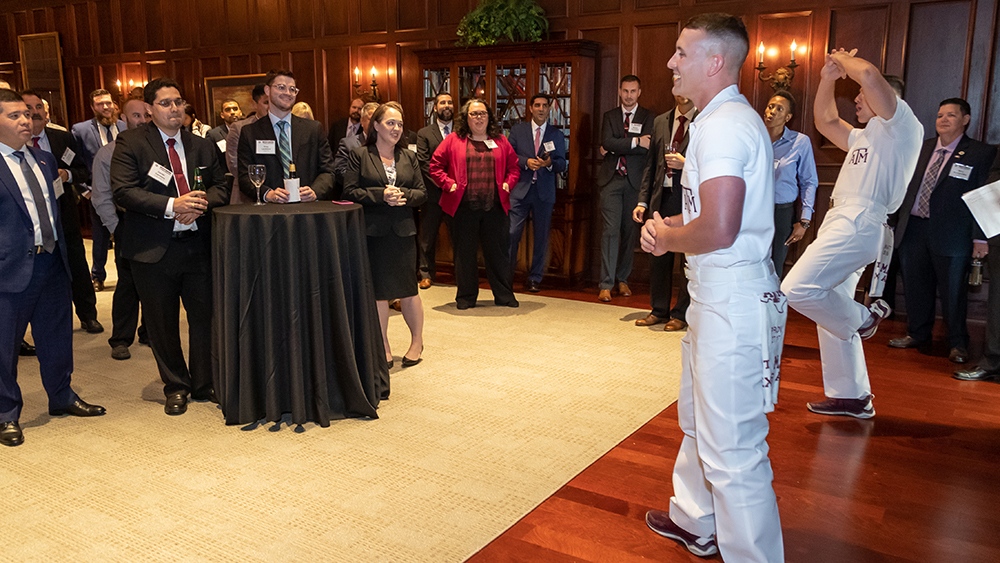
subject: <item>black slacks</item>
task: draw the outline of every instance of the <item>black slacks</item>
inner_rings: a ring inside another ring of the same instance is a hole
[[[475,306],[479,289],[477,250],[481,246],[485,263],[487,276],[494,298],[495,304],[505,306],[515,301],[512,285],[512,276],[509,257],[509,219],[498,200],[490,211],[474,210],[463,201],[456,211],[452,221],[455,270],[457,288],[456,301],[459,306]]]

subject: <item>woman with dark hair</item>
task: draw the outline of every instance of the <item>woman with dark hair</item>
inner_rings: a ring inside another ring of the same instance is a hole
[[[456,128],[440,144],[431,158],[429,168],[431,177],[442,189],[440,204],[443,211],[453,217],[455,275],[457,284],[456,304],[459,310],[476,306],[479,287],[477,257],[477,248],[482,247],[488,278],[496,306],[519,306],[512,289],[512,274],[509,256],[509,231],[510,189],[517,181],[520,175],[517,155],[502,133],[494,114],[483,100],[473,99],[465,103],[454,119]]]
[[[412,210],[426,201],[426,192],[415,153],[407,150],[403,124],[403,110],[397,102],[389,102],[382,105],[372,114],[366,144],[351,151],[344,179],[343,198],[363,204],[367,228],[367,245],[386,357],[391,369],[393,360],[387,334],[390,299],[400,298],[402,315],[411,333],[410,347],[401,359],[404,368],[421,362],[423,316],[422,303],[418,293],[416,270],[416,227]]]
[[[194,134],[204,138],[210,129],[208,126],[202,123],[197,119],[194,107],[189,103],[185,103],[185,114],[183,122],[183,127]]]

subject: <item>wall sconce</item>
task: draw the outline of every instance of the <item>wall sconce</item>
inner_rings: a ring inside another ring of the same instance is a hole
[[[381,103],[381,97],[376,79],[377,73],[375,66],[371,67],[371,80],[372,78],[370,89],[362,90],[360,82],[360,71],[356,66],[354,70],[354,88],[355,96],[368,103],[368,102]]]
[[[791,44],[791,56],[790,63],[785,67],[780,67],[773,72],[765,75],[764,72],[767,68],[763,63],[763,56],[766,49],[762,41],[758,48],[758,64],[755,68],[758,74],[760,80],[770,85],[774,91],[783,90],[788,90],[795,75],[795,69],[798,65],[795,61],[798,46],[794,40]]]

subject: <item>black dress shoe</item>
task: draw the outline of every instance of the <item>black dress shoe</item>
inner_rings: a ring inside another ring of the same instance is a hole
[[[23,434],[17,421],[12,421],[8,422],[0,423],[0,444],[7,446],[16,446],[24,443]]]
[[[540,293],[540,282],[531,281],[529,280],[527,287],[527,291],[531,293]]]
[[[63,408],[53,409],[49,409],[49,414],[53,416],[69,415],[81,417],[90,417],[103,415],[106,411],[104,407],[97,405],[91,405],[78,398],[75,402]]]
[[[214,388],[211,388],[206,391],[198,393],[192,393],[191,399],[199,401],[208,401],[219,405],[219,402]]]
[[[456,302],[456,306],[458,310],[467,310],[467,309],[475,307],[475,303],[460,302]]]
[[[405,368],[414,366],[418,364],[422,361],[422,357],[418,357],[415,359],[409,359],[404,355],[401,362],[402,367]],[[421,348],[421,355],[423,350],[423,345]]]
[[[23,339],[19,351],[19,356],[36,356],[36,351],[35,347]]]
[[[111,357],[116,360],[126,360],[131,358],[129,347],[124,345],[117,345],[112,348]]]
[[[104,281],[95,279],[94,281],[93,279],[93,285],[96,292],[104,291],[105,287]]]
[[[504,306],[514,308],[519,308],[519,303],[516,299],[512,299],[505,302],[499,302],[495,301],[495,306]]]
[[[178,415],[183,414],[187,411],[188,396],[187,392],[177,392],[167,396],[164,409],[166,414],[171,415]]]
[[[923,346],[928,343],[919,341],[908,335],[907,336],[893,339],[890,340],[888,344],[890,347],[903,349],[916,348]]]
[[[91,333],[100,333],[104,331],[104,328],[100,322],[95,319],[81,321],[81,326],[86,332]]]
[[[949,360],[954,363],[963,364],[968,361],[968,353],[966,349],[960,347],[952,348],[949,354]]]
[[[990,372],[978,366],[970,370],[956,370],[953,375],[953,378],[964,381],[989,381],[997,378],[1000,373],[996,372]]]

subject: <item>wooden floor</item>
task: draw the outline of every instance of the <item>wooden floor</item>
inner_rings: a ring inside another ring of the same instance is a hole
[[[806,410],[805,402],[823,398],[816,326],[794,312],[789,315],[779,405],[770,418],[769,442],[787,561],[809,563],[842,562],[1000,562],[1000,384],[960,382],[949,377],[955,366],[948,361],[943,344],[931,354],[887,348],[888,339],[906,334],[904,322],[884,321],[875,337],[865,344],[877,415],[869,420],[814,415]],[[666,508],[672,491],[671,472],[682,435],[677,425],[677,405],[671,405],[470,559],[471,563],[516,562],[562,562],[701,561],[680,546],[649,531],[643,516],[649,508]],[[596,291],[546,291],[542,295],[596,301]],[[611,305],[648,306],[647,295],[636,295],[628,299],[616,298]],[[973,327],[973,358],[981,347],[982,326]],[[636,377],[654,377],[652,370]]]

